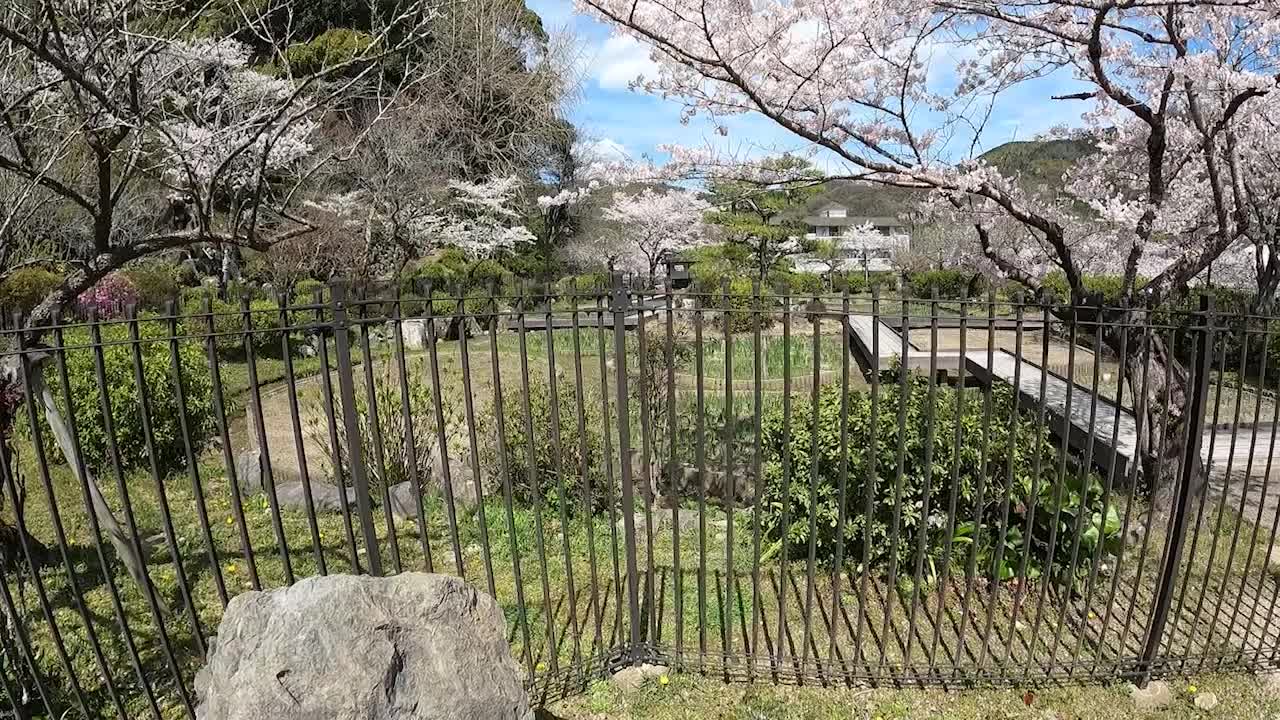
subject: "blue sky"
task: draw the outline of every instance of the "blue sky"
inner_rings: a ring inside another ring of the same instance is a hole
[[[763,117],[748,115],[727,120],[728,135],[720,136],[705,118],[695,118],[687,124],[680,123],[681,103],[629,90],[627,83],[641,73],[653,78],[655,73],[646,48],[630,38],[611,35],[609,27],[589,17],[574,13],[572,0],[526,0],[529,7],[540,14],[548,31],[571,30],[581,42],[583,77],[582,97],[572,109],[572,118],[585,139],[605,151],[624,152],[633,157],[647,155],[661,162],[664,156],[655,147],[667,143],[695,146],[711,145],[754,155],[767,151],[804,150],[804,145]],[[987,149],[1013,139],[1029,140],[1059,125],[1078,125],[1084,103],[1049,100],[1050,95],[1079,91],[1083,86],[1062,73],[1022,84],[1000,98],[981,143]],[[944,86],[951,75],[949,59],[938,58],[936,71]]]

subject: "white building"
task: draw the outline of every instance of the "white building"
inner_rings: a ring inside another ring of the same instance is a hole
[[[840,271],[861,270],[868,272],[882,272],[892,270],[891,260],[895,251],[908,247],[910,238],[906,225],[895,217],[850,215],[846,207],[834,202],[829,202],[817,208],[814,214],[804,218],[807,240],[834,239],[839,263],[836,269]],[[807,272],[826,272],[829,268],[826,262],[810,254],[796,256],[796,269]]]

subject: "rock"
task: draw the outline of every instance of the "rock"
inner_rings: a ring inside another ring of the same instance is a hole
[[[698,513],[697,509],[681,508],[678,514],[680,536],[689,537],[699,529]],[[671,508],[652,508],[649,515],[653,520],[655,533],[674,527],[676,515]],[[646,534],[646,516],[643,510],[637,510],[634,515],[635,528],[638,536]],[[615,527],[621,532],[625,525],[625,519],[620,517]],[[712,529],[709,519],[708,524],[709,534]],[[708,513],[712,512],[709,508]]]
[[[324,483],[312,482],[310,487],[314,511],[334,513],[341,512],[343,505],[342,493],[337,486]],[[301,482],[280,483],[276,487],[276,495],[282,509],[306,511],[306,493]],[[353,507],[355,503],[354,489],[346,488],[346,507]]]
[[[1215,693],[1209,692],[1203,692],[1196,695],[1194,701],[1194,705],[1199,709],[1205,711],[1213,711],[1219,704],[1219,700]]]
[[[302,357],[309,358],[317,357],[317,352],[316,347],[309,343],[304,343],[299,348],[299,353]]]
[[[429,338],[427,328],[427,321],[422,319],[407,319],[402,322],[401,327],[401,331],[404,345],[406,349],[411,349],[418,350],[427,348]]]
[[[668,674],[668,667],[657,665],[643,664],[643,665],[627,667],[614,673],[612,679],[616,686],[624,692],[632,692],[639,689],[646,680],[656,680]]]
[[[449,464],[449,483],[452,488],[456,507],[467,508],[474,507],[476,500],[476,480],[470,464],[457,457],[451,457]],[[432,480],[433,486],[443,493],[445,484],[442,464],[436,463],[432,471]],[[482,479],[481,492],[482,497],[488,497],[495,485],[491,483],[485,483]],[[465,433],[461,428],[458,433]]]
[[[506,640],[504,618],[496,601],[452,576],[406,573],[387,578],[341,575],[307,578],[285,589],[240,594],[228,605],[204,668],[197,674],[198,720],[297,720],[320,718],[387,720],[531,720],[534,716]]]
[[[252,448],[239,452],[235,458],[235,471],[236,481],[242,493],[246,495],[251,495],[261,492],[264,487],[264,475],[260,450]]]
[[[1139,710],[1157,710],[1169,706],[1173,701],[1173,695],[1167,683],[1160,681],[1150,681],[1145,689],[1133,687],[1130,691],[1130,696],[1134,703],[1135,708]]]
[[[401,518],[418,518],[418,504],[412,481],[406,481],[392,486],[388,490],[389,508],[394,516]]]

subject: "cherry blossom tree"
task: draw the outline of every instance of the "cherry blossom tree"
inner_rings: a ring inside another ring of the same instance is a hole
[[[278,8],[269,3],[226,1],[225,10],[238,14],[262,47],[255,51],[233,39],[197,39],[194,27],[202,15],[185,4],[168,0],[46,0],[5,4],[0,10],[0,175],[11,192],[0,207],[0,280],[24,264],[42,262],[40,257],[17,260],[23,225],[34,214],[55,206],[65,222],[84,225],[83,242],[62,282],[28,315],[24,340],[34,347],[80,294],[128,262],[169,249],[198,246],[265,248],[310,233],[315,226],[303,201],[325,191],[307,184],[320,167],[349,155],[377,114],[334,138],[320,136],[321,123],[344,124],[337,110],[349,110],[371,98],[384,99],[421,80],[423,72],[403,53],[423,42],[428,15],[418,3],[388,4],[368,42],[345,58],[307,74],[293,73],[284,45],[272,45],[265,29]],[[144,549],[116,519],[90,470],[79,467],[71,432],[43,379],[42,364],[48,356],[38,351],[24,356],[25,368],[11,355],[0,382],[12,390],[24,375],[40,405],[56,442],[88,490],[95,518],[140,588],[148,588]],[[380,62],[393,57],[403,60],[396,83],[380,72]],[[263,59],[279,63],[271,75],[256,69]],[[10,418],[16,406],[0,408]]]
[[[1081,312],[1108,321],[1104,341],[1116,349],[1126,338],[1129,315],[1179,298],[1212,261],[1243,239],[1256,246],[1273,227],[1259,201],[1264,197],[1266,149],[1275,143],[1275,94],[1280,70],[1280,19],[1275,4],[1234,0],[1044,0],[861,0],[850,2],[775,0],[578,0],[579,6],[650,46],[660,72],[638,81],[645,90],[685,100],[688,114],[727,115],[755,112],[821,150],[845,167],[836,176],[931,191],[972,226],[983,255],[999,273],[1042,295],[1049,272],[1062,274]],[[975,157],[994,100],[1011,88],[1053,71],[1071,77],[1081,88],[1053,100],[1081,103],[1088,137],[1100,147],[1069,175],[1069,197],[1040,198]],[[1132,388],[1149,376],[1142,427],[1142,467],[1160,508],[1170,504],[1187,419],[1187,373],[1158,338],[1130,339],[1131,352],[1125,374]],[[1088,264],[1119,256],[1124,310],[1109,308],[1084,283]],[[942,89],[928,68],[941,47],[963,49],[956,86]],[[672,148],[675,166],[733,171],[713,153]],[[1206,479],[1202,468],[1193,468],[1198,491]]]
[[[657,190],[647,188],[637,193],[617,191],[602,211],[602,217],[611,227],[598,236],[582,238],[568,248],[569,256],[584,264],[603,264],[612,271],[647,273],[651,281],[655,277],[659,266],[669,255],[704,244],[708,241],[709,231],[702,220],[712,207],[691,191],[671,189]]]

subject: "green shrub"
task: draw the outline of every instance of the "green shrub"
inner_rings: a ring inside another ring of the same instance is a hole
[[[952,563],[961,568],[971,548],[977,547],[977,573],[1005,580],[1016,574],[1024,548],[1030,548],[1028,576],[1045,575],[1051,529],[1057,520],[1052,575],[1063,580],[1085,572],[1098,542],[1117,543],[1120,523],[1114,504],[1102,519],[1101,485],[1096,476],[1069,471],[1059,496],[1057,452],[1048,431],[1023,417],[1011,431],[1008,420],[1013,404],[1012,391],[1002,386],[994,391],[992,416],[1006,421],[989,423],[986,455],[982,452],[983,396],[979,390],[960,395],[948,387],[935,388],[936,402],[930,407],[926,379],[916,374],[908,384],[906,423],[900,436],[897,416],[900,391],[895,371],[887,374],[881,393],[874,445],[869,437],[872,424],[870,397],[858,391],[849,394],[846,507],[843,537],[836,537],[840,457],[840,393],[838,387],[826,387],[820,393],[816,429],[808,398],[794,400],[789,443],[783,433],[783,415],[779,407],[767,408],[762,420],[766,456],[764,497],[759,506],[764,532],[778,550],[784,533],[794,554],[808,553],[810,507],[817,513],[815,548],[819,558],[833,560],[838,545],[843,542],[845,562],[860,562],[866,548],[872,567],[883,571],[895,560],[900,573],[909,575],[917,562],[917,534],[924,532],[924,567],[939,571],[950,522],[954,521]],[[1006,498],[1009,516],[1005,546],[997,564],[997,530]],[[1084,513],[1077,564],[1068,568],[1076,517]],[[875,464],[872,514],[863,513],[870,460]],[[784,496],[782,465],[784,445],[790,448],[791,480]],[[932,456],[925,463],[930,411],[934,414]],[[818,472],[815,500],[811,500],[809,484],[816,459]],[[901,507],[898,543],[891,543],[891,527]],[[899,477],[897,455],[900,442],[907,450]],[[1023,536],[1027,515],[1035,514],[1030,536]],[[957,421],[963,430],[958,455],[954,437]],[[814,429],[818,432],[817,457],[811,456]],[[949,521],[948,508],[954,500],[957,512]],[[953,498],[953,467],[959,470]],[[978,484],[985,486],[979,503]],[[790,513],[784,526],[784,506]]]
[[[348,28],[332,28],[310,41],[289,46],[285,52],[285,58],[288,62],[293,73],[300,76],[313,74],[351,60],[367,50],[375,40],[369,34]]]
[[[778,292],[786,291],[795,298],[810,298],[816,295],[823,295],[828,293],[826,279],[821,275],[813,273],[791,272],[770,274],[770,285]]]
[[[496,424],[501,418],[505,432],[505,463],[515,501],[528,504],[533,502],[535,489],[546,506],[557,506],[562,486],[568,512],[581,510],[583,492],[589,488],[589,503],[593,509],[603,509],[614,494],[612,488],[607,487],[603,470],[607,463],[603,450],[605,429],[600,398],[597,394],[584,388],[575,391],[575,384],[564,379],[556,384],[558,402],[553,407],[547,379],[536,375],[529,379],[528,403],[533,432],[532,442],[526,430],[524,411],[526,393],[517,385],[504,396],[501,415],[485,423],[493,430],[486,434],[493,440],[482,448],[482,465],[487,477],[502,478],[502,456],[496,434]],[[582,392],[584,433],[578,433],[578,392]],[[558,410],[559,447],[554,438],[553,408]]]
[[[895,274],[890,272],[880,272],[865,274],[860,271],[851,271],[835,274],[832,279],[833,291],[838,293],[846,291],[851,294],[863,294],[871,292],[872,287],[879,286],[883,291],[893,288],[896,282]]]
[[[911,274],[908,279],[908,292],[911,297],[919,299],[929,299],[935,290],[939,299],[962,299],[980,296],[986,292],[987,282],[982,276],[972,271],[960,270],[930,270]]]
[[[595,295],[606,292],[610,285],[610,277],[605,273],[583,273],[585,274],[572,275],[561,279],[558,284],[557,291],[562,294]]]
[[[439,455],[438,430],[435,412],[435,394],[426,358],[417,357],[406,363],[406,384],[408,389],[409,415],[405,415],[397,365],[390,362],[382,364],[381,370],[375,372],[372,405],[362,383],[355,402],[361,449],[371,488],[378,491],[416,478],[424,491],[433,485]],[[467,434],[460,378],[451,378],[444,371],[441,385],[448,390],[440,398],[447,447],[456,452]],[[339,454],[336,458],[329,443],[322,443],[323,452],[329,466],[338,477],[350,478],[350,471],[346,455],[347,439],[345,428],[338,423]],[[327,432],[323,405],[317,400],[313,409],[310,433],[323,438]],[[374,403],[381,446],[375,437],[372,411]],[[377,462],[380,447],[383,463]]]
[[[48,269],[34,266],[16,270],[0,283],[0,310],[9,313],[19,310],[25,314],[30,312],[51,292],[62,282],[62,276]]]
[[[291,296],[293,304],[310,304],[314,302],[316,290],[325,291],[328,285],[320,281],[312,279],[305,279],[299,281],[294,285]]]
[[[170,349],[167,341],[168,323],[143,319],[140,324],[142,364],[157,466],[164,475],[184,465],[185,456],[176,392],[173,382]],[[123,465],[127,468],[147,466],[147,451],[131,344],[122,343],[130,338],[126,324],[102,325],[103,354],[107,395],[111,405],[112,435],[117,445]],[[87,466],[100,473],[110,467],[109,447],[100,407],[101,391],[95,369],[94,352],[86,347],[91,339],[88,329],[78,328],[64,334],[66,353],[67,370],[82,454]],[[213,417],[211,383],[205,356],[198,342],[181,341],[178,352],[187,427],[193,444],[201,443],[213,431]],[[47,424],[42,423],[42,437],[50,457],[60,457]],[[45,379],[50,388],[60,388],[56,365],[50,362]],[[65,397],[61,411],[66,412]]]
[[[179,285],[173,264],[160,261],[150,261],[133,266],[124,271],[124,275],[133,283],[138,293],[138,305],[141,310],[163,311],[166,302],[177,297],[179,292]]]
[[[239,302],[230,302],[211,297],[211,308],[214,338],[220,357],[236,359],[244,357],[244,315]],[[253,300],[250,304],[250,317],[253,329],[251,342],[255,353],[271,357],[280,357],[283,332],[277,303],[269,300]],[[208,337],[210,332],[208,318],[203,311],[203,294],[184,300],[180,332],[183,336]]]

